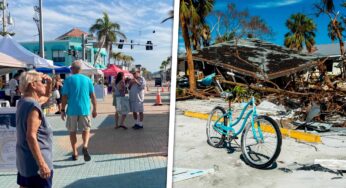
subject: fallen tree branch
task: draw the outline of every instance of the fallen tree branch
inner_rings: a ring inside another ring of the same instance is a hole
[[[189,92],[187,93],[197,98],[198,99],[208,100],[209,98],[203,95],[196,92],[187,91]]]
[[[223,80],[220,81],[223,83],[238,86],[240,86],[253,89],[254,90],[262,92],[276,93],[281,94],[285,94],[291,96],[306,96],[315,95],[315,93],[302,93],[290,91],[285,90],[281,89],[277,89],[268,87],[261,87],[253,85],[248,85],[240,83],[234,82]]]
[[[194,97],[191,95],[186,95],[188,96],[176,97],[176,101],[177,101],[185,100],[190,99]]]

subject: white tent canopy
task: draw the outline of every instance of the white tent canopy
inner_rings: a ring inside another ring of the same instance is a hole
[[[7,35],[0,39],[0,52],[13,57],[29,65],[37,67],[53,67],[53,63],[51,60],[47,60],[33,53],[26,49],[14,40],[11,36]]]
[[[87,75],[103,75],[103,72],[100,70],[94,67],[87,62],[83,61],[82,62],[81,73]]]
[[[20,68],[25,68],[27,67],[26,63],[23,62],[12,57],[1,52],[0,53],[0,65],[1,69],[3,67]]]
[[[12,57],[7,55],[0,52],[0,75],[3,75],[11,72],[17,69],[24,68],[28,67],[27,66],[25,63],[18,60]]]

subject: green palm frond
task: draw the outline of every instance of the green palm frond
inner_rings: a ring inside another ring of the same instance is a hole
[[[310,52],[315,44],[315,39],[314,41],[315,36],[316,26],[312,19],[311,19],[305,15],[300,13],[298,13],[290,16],[290,18],[286,21],[285,25],[289,30],[289,32],[285,34],[284,45],[289,48],[294,50],[301,51],[302,51],[304,44],[309,52]]]
[[[334,41],[337,39],[337,31],[339,30],[340,33],[344,33],[345,29],[341,23],[341,22],[336,21],[336,27],[334,27],[332,22],[331,21],[328,25],[328,35],[331,40]]]

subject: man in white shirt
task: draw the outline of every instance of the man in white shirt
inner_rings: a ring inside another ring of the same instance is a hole
[[[19,78],[19,74],[17,72],[17,75],[16,73],[12,79],[10,79],[9,84],[10,93],[11,99],[10,104],[11,102],[11,106],[15,106],[15,100],[14,100],[16,95],[18,94],[18,88],[19,84],[18,82]]]
[[[144,92],[146,86],[146,82],[144,78],[140,75],[140,71],[134,71],[133,74],[134,78],[130,81],[129,89],[130,88],[129,94],[129,98],[130,102],[129,101],[130,107],[130,111],[133,112],[133,117],[136,122],[134,126],[132,127],[135,129],[141,129],[143,128],[144,108],[143,104],[144,102]]]

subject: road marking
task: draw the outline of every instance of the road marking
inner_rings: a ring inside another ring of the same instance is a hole
[[[300,141],[316,143],[321,143],[321,138],[319,135],[310,133],[300,132],[300,131],[283,128],[280,128],[281,134],[284,136],[282,137],[286,136],[291,138],[296,139]],[[196,112],[186,111],[184,113],[185,116],[202,119],[208,119],[209,114]]]

